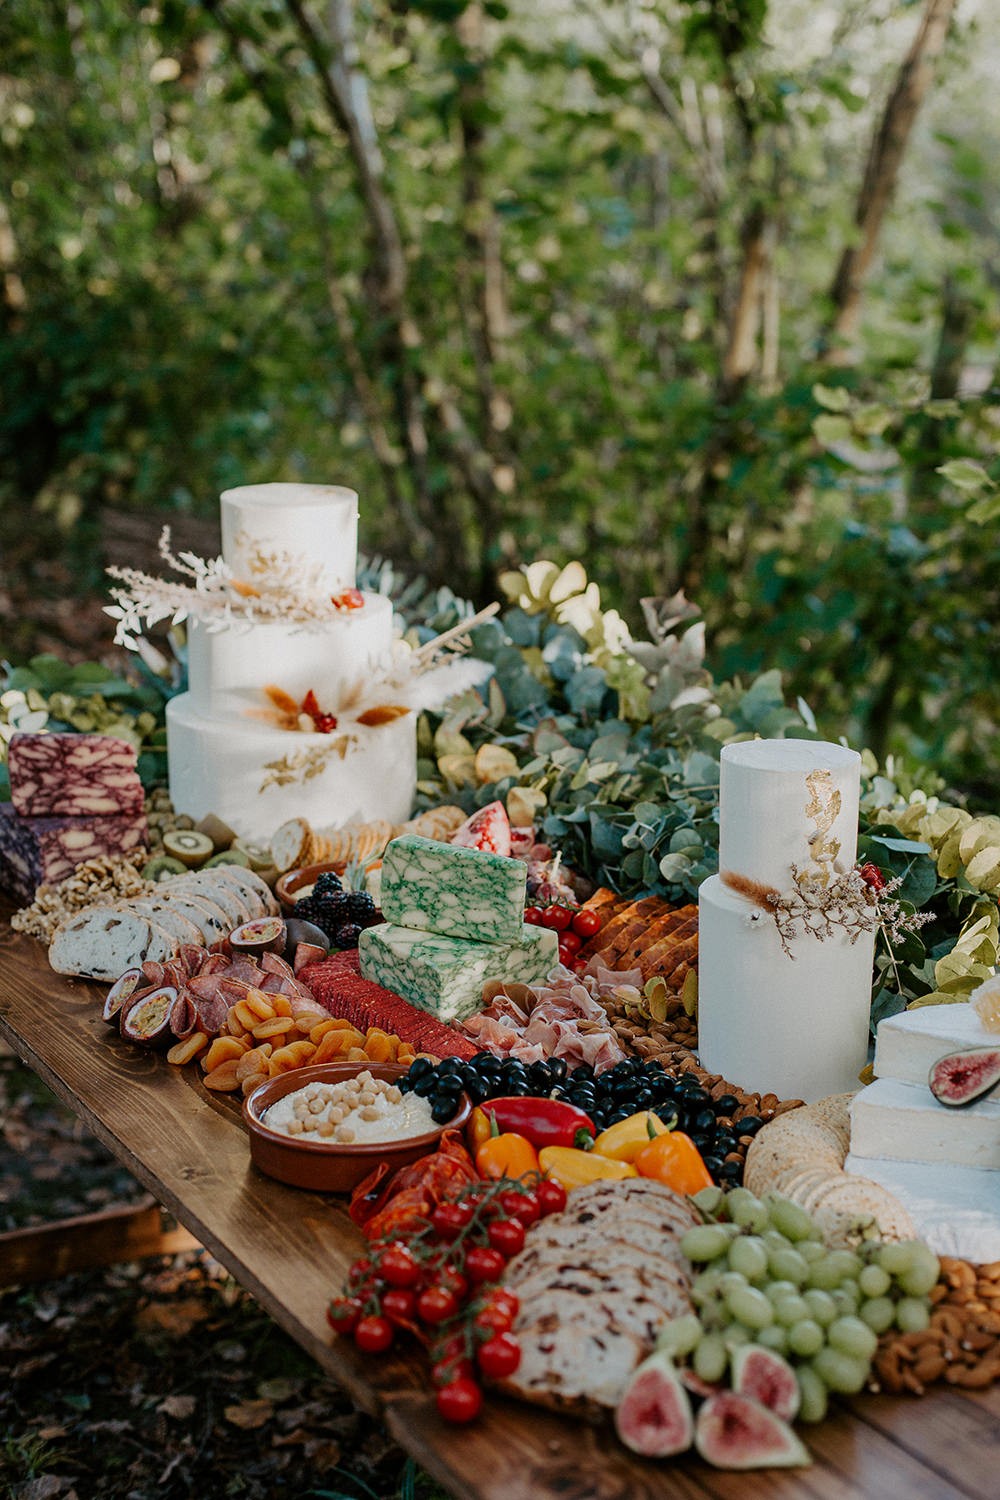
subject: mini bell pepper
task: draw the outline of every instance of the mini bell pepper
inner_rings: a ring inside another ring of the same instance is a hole
[[[634,1162],[640,1151],[658,1136],[672,1130],[672,1125],[666,1123],[653,1111],[642,1111],[607,1128],[596,1137],[593,1149],[602,1155],[621,1161]]]
[[[657,1180],[679,1194],[692,1195],[713,1184],[713,1180],[697,1148],[689,1137],[681,1132],[673,1131],[651,1140],[636,1156],[635,1165],[639,1175]]]
[[[537,1150],[549,1146],[577,1147],[589,1150],[595,1135],[595,1124],[584,1111],[564,1101],[547,1098],[512,1096],[488,1100],[473,1110],[467,1130],[474,1151],[493,1134],[491,1120],[495,1120],[499,1133],[513,1132],[525,1137]]]
[[[475,1156],[476,1168],[481,1178],[495,1180],[504,1177],[515,1179],[540,1172],[539,1157],[531,1143],[523,1136],[512,1132],[492,1134],[477,1150]]]
[[[619,1180],[639,1175],[635,1167],[630,1164],[599,1155],[595,1152],[563,1147],[545,1147],[539,1154],[539,1165],[544,1173],[558,1182],[568,1191],[591,1182],[603,1179]]]

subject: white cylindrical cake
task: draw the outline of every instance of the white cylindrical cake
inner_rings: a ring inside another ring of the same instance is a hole
[[[167,706],[169,792],[176,811],[198,820],[212,812],[242,837],[267,846],[279,825],[293,817],[303,817],[315,827],[333,827],[356,821],[382,819],[403,823],[411,815],[416,783],[416,715],[411,712],[377,728],[351,724],[345,731],[353,742],[343,758],[337,751],[338,731],[330,735],[289,732],[259,724],[203,716],[194,710],[189,693],[172,699]],[[316,757],[308,777],[301,768],[283,782],[272,780],[268,767],[304,756]]]
[[[270,483],[229,489],[221,495],[222,557],[237,579],[252,580],[267,576],[268,559],[281,554],[293,558],[314,572],[323,591],[335,594],[355,586],[358,514],[358,493],[345,487],[290,483]]]
[[[861,934],[853,944],[843,930],[822,940],[808,935],[792,941],[793,959],[783,951],[776,926],[768,913],[724,886],[714,875],[699,890],[698,1049],[703,1067],[748,1090],[809,1101],[855,1089],[867,1056],[874,934]]]
[[[193,708],[202,715],[243,717],[268,706],[263,687],[274,684],[300,702],[311,688],[324,710],[336,713],[345,691],[369,681],[379,667],[387,665],[392,651],[393,615],[391,600],[381,595],[365,592],[363,608],[342,611],[336,618],[311,627],[279,623],[260,623],[249,626],[236,621],[220,630],[193,619],[188,623],[188,655],[189,689]]]
[[[857,843],[861,759],[857,752],[832,743],[787,739],[747,741],[724,746],[721,753],[719,869],[782,891],[790,885],[793,864],[803,871],[821,866],[843,873],[854,865]]]
[[[801,930],[784,946],[766,901],[767,892],[792,893],[796,871],[823,884],[852,868],[856,859],[861,760],[857,753],[836,744],[794,740],[757,740],[725,746],[721,753],[719,874],[704,883],[699,893],[699,1053],[704,1066],[749,1090],[811,1100],[856,1087],[867,1053],[874,933],[852,936],[839,926],[823,937]]]

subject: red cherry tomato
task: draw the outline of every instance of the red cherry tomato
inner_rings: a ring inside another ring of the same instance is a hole
[[[359,1320],[354,1330],[354,1341],[359,1350],[366,1353],[382,1353],[389,1349],[393,1343],[394,1331],[392,1325],[387,1318],[377,1315],[367,1315]]]
[[[540,924],[554,931],[564,931],[570,927],[573,913],[568,907],[552,904],[543,910]]]
[[[469,1289],[469,1283],[466,1277],[454,1267],[446,1264],[437,1274],[437,1284],[452,1292],[460,1303],[467,1297]]]
[[[558,954],[559,962],[568,969],[575,969],[575,955],[571,949],[561,940],[558,944]]]
[[[488,1226],[487,1235],[490,1246],[509,1259],[520,1252],[525,1243],[525,1230],[523,1225],[518,1219],[496,1220]]]
[[[348,1335],[354,1332],[362,1313],[362,1303],[359,1298],[351,1296],[342,1296],[332,1299],[327,1308],[326,1315],[329,1326],[339,1334]]]
[[[559,1213],[566,1209],[567,1195],[565,1188],[553,1179],[543,1179],[534,1190],[543,1217],[553,1213]]]
[[[533,1192],[519,1192],[512,1190],[503,1192],[499,1196],[499,1203],[505,1213],[521,1222],[526,1228],[536,1222],[540,1216],[540,1209],[537,1197]]]
[[[482,1344],[478,1351],[477,1358],[478,1365],[484,1376],[491,1379],[502,1379],[514,1373],[521,1362],[521,1351],[519,1343],[509,1332],[499,1332]]]
[[[473,1218],[474,1208],[468,1203],[457,1203],[445,1202],[436,1206],[431,1215],[432,1228],[439,1238],[446,1241],[454,1240]]]
[[[388,1246],[382,1253],[378,1262],[378,1275],[392,1287],[411,1288],[419,1282],[422,1272],[419,1264],[411,1252],[405,1245],[397,1243]]]
[[[457,1313],[459,1306],[459,1300],[455,1293],[445,1286],[432,1286],[424,1289],[419,1295],[416,1302],[417,1312],[422,1321],[431,1325],[435,1325],[445,1322]]]
[[[520,1303],[516,1295],[504,1287],[495,1287],[488,1293],[488,1301],[490,1305],[501,1310],[513,1320],[519,1311]]]
[[[571,922],[572,931],[582,939],[587,939],[595,935],[600,930],[602,923],[599,913],[591,908],[581,908],[574,913]]]
[[[530,925],[542,925],[543,912],[542,908],[535,906],[526,906],[524,913],[524,922]]]
[[[475,1367],[468,1358],[461,1358],[456,1360],[442,1360],[433,1365],[431,1373],[432,1383],[436,1389],[440,1389],[459,1379],[474,1381]]]
[[[470,1281],[474,1284],[496,1281],[502,1275],[505,1265],[505,1258],[498,1250],[484,1246],[473,1246],[466,1254],[465,1271]]]
[[[384,1315],[394,1324],[414,1322],[416,1314],[416,1294],[410,1289],[399,1287],[391,1287],[381,1297],[381,1308]]]
[[[509,1332],[513,1324],[515,1313],[510,1312],[505,1306],[490,1300],[474,1315],[473,1324],[477,1330],[490,1335]]]
[[[563,932],[560,937],[559,943],[560,953],[565,950],[571,958],[575,957],[582,947],[582,939],[570,928]]]
[[[349,1283],[353,1288],[365,1283],[370,1279],[373,1268],[373,1264],[370,1258],[365,1257],[355,1261],[352,1265],[349,1272]]]
[[[436,1403],[439,1413],[445,1420],[456,1423],[465,1423],[474,1420],[481,1410],[483,1399],[482,1390],[474,1380],[467,1378],[459,1378],[446,1385],[437,1392]]]

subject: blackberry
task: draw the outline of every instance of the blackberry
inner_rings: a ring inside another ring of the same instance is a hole
[[[361,929],[357,923],[345,923],[338,928],[333,936],[333,940],[341,950],[357,947],[359,937]]]
[[[360,923],[375,911],[375,903],[371,895],[366,892],[358,892],[347,893],[344,910],[352,923]]]
[[[335,871],[324,871],[317,878],[312,889],[315,895],[323,895],[335,892],[341,892],[343,888],[341,880]]]
[[[343,925],[343,915],[335,909],[331,911],[326,903],[329,898],[317,898],[310,896],[296,902],[294,909],[294,916],[319,927],[332,942],[339,927]]]

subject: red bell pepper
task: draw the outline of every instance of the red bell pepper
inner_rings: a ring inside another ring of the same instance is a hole
[[[584,1111],[562,1100],[525,1096],[513,1096],[488,1100],[473,1111],[468,1128],[474,1151],[494,1133],[492,1121],[496,1120],[496,1132],[517,1134],[527,1139],[537,1151],[549,1146],[575,1147],[589,1150],[596,1134],[594,1123]]]

